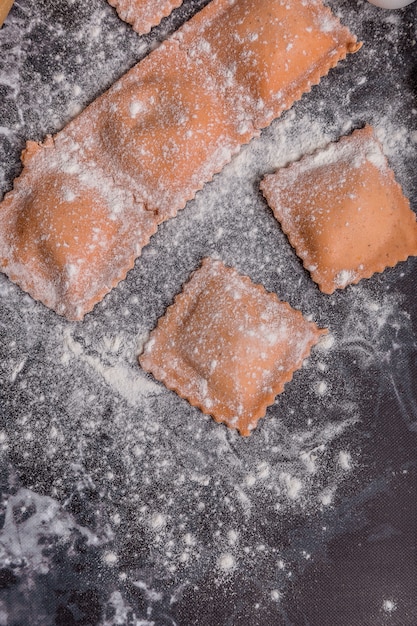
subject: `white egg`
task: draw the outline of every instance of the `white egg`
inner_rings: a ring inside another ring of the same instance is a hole
[[[377,6],[386,9],[396,9],[404,7],[415,1],[413,0],[368,0],[368,1]]]

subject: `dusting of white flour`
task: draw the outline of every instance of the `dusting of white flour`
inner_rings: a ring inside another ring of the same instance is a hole
[[[36,492],[46,494],[30,524],[47,525],[51,535],[58,529],[66,539],[74,525],[87,543],[103,549],[100,563],[121,586],[109,590],[107,604],[113,617],[103,616],[99,626],[124,625],[136,609],[123,590],[129,588],[141,593],[150,607],[174,607],[185,591],[206,581],[220,587],[235,578],[260,582],[262,601],[279,611],[288,587],[329,538],[337,534],[337,508],[360,475],[363,461],[358,433],[366,412],[368,387],[378,371],[381,385],[392,384],[393,396],[408,375],[400,356],[408,354],[414,344],[411,319],[394,283],[413,268],[408,264],[330,296],[321,294],[306,273],[258,190],[261,176],[319,149],[365,123],[372,123],[405,193],[412,194],[412,167],[417,154],[417,139],[399,113],[402,101],[393,99],[383,107],[356,97],[374,78],[372,41],[356,73],[345,63],[245,148],[176,218],[163,225],[129,275],[81,324],[68,323],[32,300],[0,274],[0,306],[2,409],[11,417],[0,424],[0,453],[11,456],[32,488],[18,493],[10,503],[36,499]],[[144,373],[136,361],[152,328],[204,256],[216,256],[329,330],[247,440],[219,425]],[[95,0],[85,11],[85,29],[76,28],[68,38],[73,50],[55,61],[51,77],[33,74],[34,103],[20,89],[23,72],[29,72],[24,50],[32,29],[41,28],[42,14],[36,8],[29,27],[20,14],[9,30],[1,32],[0,85],[7,85],[17,116],[1,129],[0,186],[7,190],[18,167],[17,157],[22,137],[41,137],[56,130],[156,43],[136,37],[123,25],[118,32],[110,8]],[[0,541],[3,559],[28,558],[42,571],[50,566],[34,543],[20,544],[10,511]],[[360,36],[362,15],[345,2],[338,12]],[[388,39],[394,47],[400,23],[387,16],[383,18]],[[150,610],[134,617],[138,626],[160,625]],[[379,612],[396,614],[396,599],[380,599]],[[294,520],[310,529],[293,539]],[[141,115],[141,102],[133,102],[129,114]],[[90,513],[86,524],[79,524],[80,509]],[[403,418],[417,424],[417,417],[410,409]],[[349,278],[340,274],[340,287]],[[380,163],[379,153],[368,157]]]

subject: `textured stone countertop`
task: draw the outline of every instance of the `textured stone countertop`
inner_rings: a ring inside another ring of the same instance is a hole
[[[259,191],[259,180],[266,173],[367,123],[373,124],[413,210],[417,212],[417,3],[390,13],[359,0],[329,0],[329,4],[364,44],[362,50],[342,63],[238,155],[178,216],[162,225],[128,276],[82,323],[69,323],[33,300],[0,274],[0,626],[415,626],[417,622],[417,439],[416,258],[330,296],[320,293],[299,262]],[[331,331],[331,338],[315,351],[246,440],[200,413],[140,370],[136,358],[151,329],[205,255],[216,255]],[[190,0],[148,35],[139,38],[104,0],[17,0],[0,34],[0,194],[9,190],[20,169],[19,155],[27,139],[40,140],[59,129],[205,3]]]

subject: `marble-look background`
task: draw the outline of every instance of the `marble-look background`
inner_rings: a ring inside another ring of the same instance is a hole
[[[162,226],[128,276],[82,323],[68,323],[27,296],[0,275],[0,529],[0,626],[166,626],[380,626],[413,626],[417,624],[416,340],[416,259],[329,297],[319,292],[303,269],[257,189],[261,176],[367,122],[374,125],[399,182],[417,211],[417,51],[417,3],[401,11],[385,12],[359,0],[330,1],[332,7],[365,44],[361,51],[344,62],[248,147],[174,219]],[[316,350],[247,441],[204,416],[140,371],[135,360],[148,334],[189,275],[207,253],[217,255],[331,330],[333,341]],[[191,0],[147,36],[138,37],[104,0],[17,0],[0,35],[0,193],[8,191],[20,170],[19,155],[27,139],[39,140],[55,132],[205,3]]]

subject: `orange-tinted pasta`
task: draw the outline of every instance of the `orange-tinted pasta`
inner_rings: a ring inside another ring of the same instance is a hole
[[[214,0],[168,40],[130,71],[55,137],[40,145],[30,142],[23,156],[24,170],[0,206],[0,266],[7,275],[35,298],[70,319],[81,319],[129,270],[159,223],[176,214],[231,158],[234,153],[313,85],[347,53],[358,49],[357,41],[318,0],[287,0],[283,3],[272,0]],[[41,205],[40,216],[35,219],[24,217],[36,213]]]
[[[367,126],[332,144],[328,148],[265,177],[260,186],[276,217],[304,265],[323,292],[331,294],[334,290],[359,281],[407,259],[411,255],[417,255],[417,228],[416,217],[397,183],[371,127]]]
[[[141,34],[148,33],[154,26],[158,25],[163,18],[168,16],[173,10],[181,5],[184,0],[108,0],[111,5],[116,8],[118,14],[121,19],[131,24],[135,31]]]
[[[294,371],[300,368],[311,348],[325,331],[303,318],[302,314],[264,289],[219,261],[207,257],[159,322],[144,350],[139,362],[145,370],[205,413],[212,415],[217,422],[222,422],[246,436],[255,428],[259,419],[265,415],[266,408],[274,402],[275,396],[283,391],[285,383],[292,379]]]

